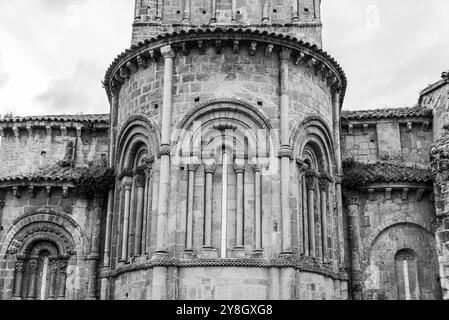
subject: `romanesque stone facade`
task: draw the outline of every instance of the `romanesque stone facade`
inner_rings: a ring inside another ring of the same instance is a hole
[[[338,63],[321,49],[320,0],[295,0],[288,4],[272,1],[244,1],[138,0],[136,6],[132,46],[113,61],[103,82],[111,108],[110,115],[50,116],[0,119],[1,148],[0,183],[0,299],[57,299],[150,300],[169,299],[281,299],[285,300],[360,299],[448,299],[448,218],[444,208],[447,197],[446,152],[444,117],[447,107],[448,77],[423,91],[418,106],[408,109],[375,110],[366,112],[341,112],[347,81]]]

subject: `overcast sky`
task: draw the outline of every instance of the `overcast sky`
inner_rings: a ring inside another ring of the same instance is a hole
[[[101,82],[107,68],[115,56],[129,47],[134,0],[0,0],[0,114],[11,111],[18,115],[77,113],[102,113],[110,111]],[[323,0],[324,49],[337,59],[345,70],[349,83],[344,109],[359,109],[412,106],[417,102],[419,91],[431,83],[438,81],[442,71],[449,69],[449,0]]]

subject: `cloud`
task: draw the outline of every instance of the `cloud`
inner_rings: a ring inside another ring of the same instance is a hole
[[[34,101],[41,106],[43,112],[52,114],[56,113],[93,112],[107,112],[107,102],[104,91],[101,87],[100,80],[96,77],[103,72],[102,66],[92,61],[86,60],[82,60],[77,63],[74,73],[68,77],[58,78],[50,82],[48,88],[38,94],[34,97]]]

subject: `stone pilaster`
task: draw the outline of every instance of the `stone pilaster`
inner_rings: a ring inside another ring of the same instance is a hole
[[[194,216],[194,198],[195,176],[196,172],[199,168],[199,164],[193,161],[187,166],[188,172],[188,188],[187,192],[188,196],[187,203],[187,209],[186,242],[186,252],[193,253],[193,238]]]
[[[174,59],[176,55],[175,52],[171,46],[166,46],[161,48],[161,53],[164,59],[164,81],[163,100],[161,146],[160,155],[161,155],[160,162],[159,196],[158,207],[157,232],[156,247],[156,256],[161,257],[167,255],[167,234],[168,206],[169,196],[170,174],[170,139],[172,119],[173,79],[173,71]]]
[[[317,173],[313,170],[307,170],[305,173],[306,186],[307,192],[308,225],[308,229],[309,255],[312,257],[316,257],[316,249],[315,226],[315,193],[317,182]]]
[[[244,250],[244,178],[245,166],[244,159],[235,158],[234,169],[237,177],[236,194],[237,205],[236,216],[236,241],[235,250]]]
[[[203,250],[205,249],[207,250],[214,249],[212,245],[212,215],[213,193],[213,175],[216,169],[216,165],[214,159],[205,161],[205,208],[204,221],[205,225],[204,232],[204,246]]]
[[[22,300],[22,289],[23,273],[25,265],[25,256],[23,255],[17,255],[16,257],[15,270],[15,276],[14,287],[13,300]]]
[[[132,181],[132,177],[125,177],[122,182],[125,194],[124,212],[123,227],[122,235],[123,239],[122,240],[122,244],[121,261],[126,262],[128,258],[128,250],[129,228],[130,206],[131,197]]]
[[[360,205],[359,194],[357,191],[351,191],[346,193],[346,200],[347,204],[350,239],[351,270],[352,294],[352,300],[363,300],[363,277],[361,268],[362,250],[361,228],[360,221],[360,214],[359,209]]]
[[[282,48],[279,54],[280,64],[280,91],[281,95],[280,99],[281,147],[279,154],[281,161],[281,198],[282,232],[282,251],[281,255],[285,256],[285,255],[289,256],[293,255],[292,250],[292,234],[291,225],[290,202],[290,192],[289,188],[290,184],[290,163],[292,156],[292,152],[289,139],[289,112],[290,104],[288,92],[289,74],[289,61],[291,54],[291,49]]]
[[[254,188],[255,188],[254,192],[255,204],[255,249],[254,253],[259,254],[263,252],[262,226],[262,212],[261,179],[261,174],[262,166],[259,164],[253,164],[252,168],[254,172]]]

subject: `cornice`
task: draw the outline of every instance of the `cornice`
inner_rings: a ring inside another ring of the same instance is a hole
[[[290,260],[276,259],[207,259],[188,260],[170,259],[168,260],[152,260],[142,263],[129,264],[121,266],[114,270],[108,272],[104,272],[101,276],[103,278],[115,278],[126,273],[152,269],[156,267],[169,267],[188,268],[211,267],[231,267],[254,268],[292,268],[299,271],[306,272],[315,273],[330,277],[335,280],[348,280],[348,275],[344,272],[334,272],[330,266],[322,264],[316,261],[309,261],[309,259],[294,259]]]
[[[144,41],[132,46],[121,54],[117,56],[108,69],[103,83],[110,99],[110,88],[125,80],[120,75],[120,70],[124,70],[130,61],[137,61],[138,56],[155,56],[154,51],[160,51],[160,48],[167,45],[178,46],[182,47],[182,43],[191,42],[196,44],[208,41],[219,41],[221,46],[225,45],[227,40],[232,47],[234,40],[249,41],[264,43],[278,47],[292,49],[293,55],[298,61],[305,58],[311,66],[319,64],[321,67],[319,72],[322,77],[326,78],[332,75],[329,85],[340,93],[340,103],[342,104],[344,99],[347,83],[346,77],[340,65],[327,53],[318,48],[317,45],[302,41],[288,35],[265,31],[238,28],[226,28],[224,25],[216,28],[199,28],[164,34]]]

